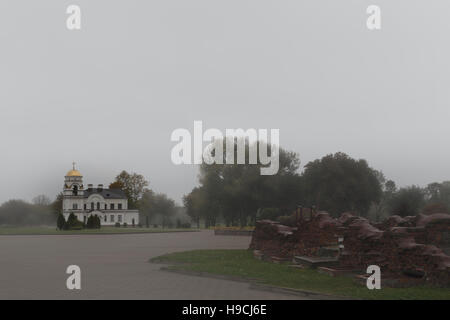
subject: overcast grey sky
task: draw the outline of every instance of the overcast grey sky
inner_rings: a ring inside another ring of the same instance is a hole
[[[197,183],[197,169],[192,166],[174,166],[170,159],[172,131],[177,128],[193,129],[193,120],[202,120],[205,128],[279,128],[281,147],[298,152],[303,164],[328,153],[343,151],[356,158],[364,158],[400,185],[420,184],[450,179],[450,120],[449,60],[450,2],[443,0],[341,0],[158,0],[110,0],[36,1],[3,0],[0,4],[0,99],[1,123],[0,202],[14,197],[30,200],[39,193],[53,197],[61,190],[65,174],[75,160],[87,183],[109,183],[121,169],[144,174],[155,191],[164,192],[178,201]],[[382,30],[373,32],[366,29],[366,7],[375,3],[382,8]],[[80,5],[82,12],[82,31],[66,30],[66,7],[71,4]]]

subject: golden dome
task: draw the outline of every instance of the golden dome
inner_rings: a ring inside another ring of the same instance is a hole
[[[71,177],[80,177],[82,176],[80,172],[77,170],[70,170],[66,175],[66,176]]]

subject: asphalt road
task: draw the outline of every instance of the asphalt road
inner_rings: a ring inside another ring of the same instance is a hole
[[[184,275],[160,270],[161,265],[149,263],[149,258],[172,252],[199,249],[239,249],[248,248],[250,237],[240,236],[215,236],[211,230],[191,233],[177,233],[110,235],[16,236],[0,236],[0,299],[259,299],[300,299],[298,296],[251,289],[249,283]],[[66,285],[67,275],[66,268],[70,265],[78,265],[81,269],[81,290],[67,290]]]

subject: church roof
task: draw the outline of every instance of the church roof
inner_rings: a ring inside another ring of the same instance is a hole
[[[89,188],[84,191],[84,197],[87,198],[91,195],[94,194],[98,194],[102,196],[103,198],[108,199],[127,199],[127,197],[123,190],[119,189],[103,189],[93,188]]]
[[[71,170],[65,175],[68,177],[80,177],[82,176],[80,172],[79,171],[74,169],[75,170]]]

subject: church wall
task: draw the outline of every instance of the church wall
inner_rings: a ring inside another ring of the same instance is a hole
[[[83,198],[65,198],[63,201],[63,211],[75,211],[72,206],[77,203],[78,210],[84,210],[84,204],[86,204],[86,209],[91,211],[91,203],[94,202],[94,209],[97,209],[97,203],[100,202],[100,208],[103,212],[105,209],[105,203],[107,206],[107,211],[119,210],[119,204],[123,205],[121,210],[128,210],[127,199],[105,199],[98,195],[93,195],[87,199]],[[111,204],[114,204],[114,210],[111,210]]]
[[[122,225],[126,222],[130,227],[133,223],[133,218],[134,220],[135,225],[139,225],[139,212],[136,210],[124,211],[126,210],[111,210],[109,211],[105,211],[99,215],[101,219],[101,224],[107,226],[114,226],[117,222],[121,224]],[[111,216],[115,217],[113,218],[115,219],[111,220]],[[121,216],[121,221],[119,221],[119,216]],[[106,223],[105,220],[105,215],[106,217]]]

